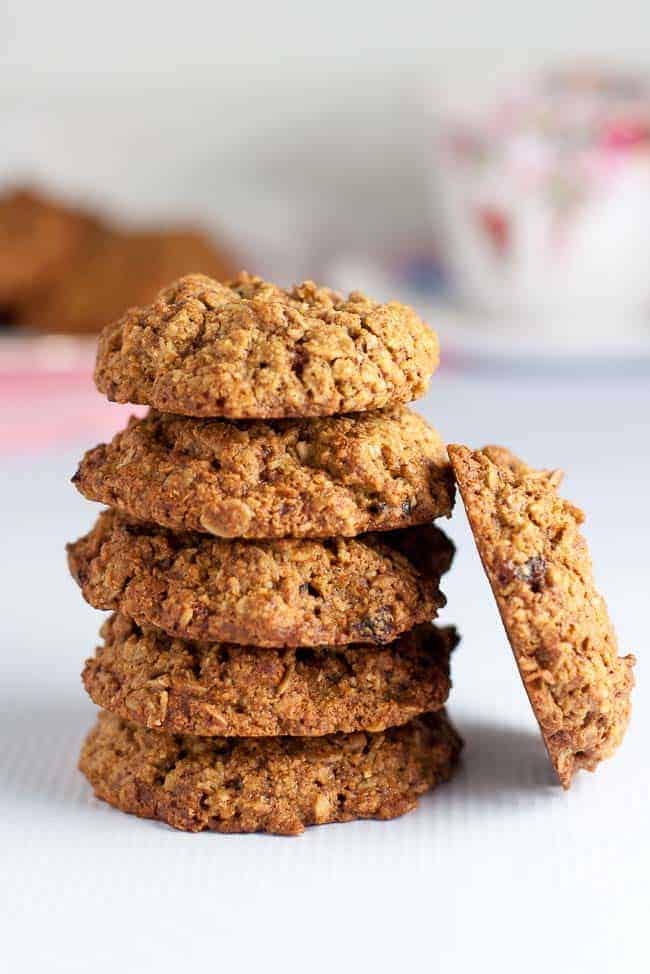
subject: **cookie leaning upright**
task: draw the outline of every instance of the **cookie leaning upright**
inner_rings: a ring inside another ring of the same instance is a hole
[[[454,444],[448,450],[481,559],[494,593],[514,655],[553,765],[564,788],[569,788],[574,773],[581,768],[593,771],[601,760],[611,755],[623,738],[629,718],[634,656],[618,657],[617,640],[604,601],[594,586],[590,554],[579,528],[585,518],[581,510],[557,495],[561,472],[533,470],[502,447],[489,447],[475,451]]]
[[[420,398],[440,359],[437,335],[408,307],[395,302],[380,304],[355,291],[347,298],[308,281],[288,291],[243,273],[233,281],[222,285],[202,275],[189,275],[161,292],[155,304],[130,310],[101,334],[95,376],[98,389],[113,401],[147,404],[166,412],[199,417],[260,418],[311,417],[381,408]]]

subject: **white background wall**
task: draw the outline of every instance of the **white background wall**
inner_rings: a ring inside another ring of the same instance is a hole
[[[508,74],[576,57],[644,64],[649,61],[650,4],[641,0],[626,0],[617,4],[550,0],[543,4],[510,0],[447,3],[332,0],[325,4],[281,0],[220,3],[189,0],[180,3],[72,0],[5,0],[0,7],[0,122],[3,134],[0,179],[29,175],[72,195],[81,194],[135,218],[150,214],[193,213],[225,228],[261,271],[287,265],[295,277],[310,272],[333,247],[365,248],[430,231],[426,165],[429,133],[421,102],[445,104],[460,91],[474,97],[486,95]]]
[[[206,68],[212,74],[226,74],[235,85],[230,68],[257,67],[265,77],[267,67],[277,68],[278,61],[329,57],[372,58],[390,53],[389,60],[402,60],[404,55],[435,60],[444,72],[457,68],[458,58],[467,63],[470,50],[515,53],[524,60],[532,50],[543,53],[600,53],[623,52],[645,56],[650,13],[644,0],[626,0],[612,5],[588,0],[549,0],[544,4],[513,0],[457,0],[453,3],[410,0],[394,3],[366,0],[330,0],[325,5],[285,0],[219,3],[215,0],[187,0],[181,3],[128,0],[100,3],[72,0],[50,3],[39,0],[4,0],[1,30],[6,37],[5,66],[8,80],[57,73],[100,75],[104,73],[167,74],[178,68]]]

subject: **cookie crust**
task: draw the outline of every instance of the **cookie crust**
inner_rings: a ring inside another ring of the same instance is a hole
[[[244,273],[230,283],[221,284],[203,275],[188,275],[165,289],[151,306],[132,309],[103,331],[99,343],[95,379],[98,389],[112,401],[148,404],[164,412],[203,417],[256,418],[312,417],[374,409],[410,401],[422,395],[440,357],[437,337],[410,308],[394,302],[382,305],[355,291],[348,299],[308,281],[287,291]]]
[[[561,473],[534,470],[499,446],[473,451],[455,444],[448,449],[470,524],[527,692],[554,767],[564,788],[568,788],[578,769],[595,770],[601,760],[611,755],[622,740],[629,718],[634,656],[619,657],[616,637],[604,601],[594,586],[590,554],[579,527],[585,519],[582,511],[557,495]]]
[[[94,702],[104,709],[153,730],[204,736],[237,736],[242,737],[292,735],[313,736],[361,730],[378,731],[403,724],[423,713],[442,708],[449,694],[449,655],[458,640],[454,629],[437,629],[426,623],[405,634],[386,647],[360,646],[275,650],[174,639],[150,627],[140,627],[130,618],[114,614],[102,627],[104,643],[85,664],[82,681]]]
[[[88,534],[68,546],[69,566],[87,601],[96,608],[118,610],[144,625],[151,625],[182,638],[265,647],[338,645],[344,643],[390,642],[402,632],[419,623],[431,620],[445,600],[438,590],[439,575],[449,567],[454,548],[439,530],[431,526],[351,539],[252,541],[226,541],[196,534],[175,534],[163,528],[136,522],[114,511],[105,511]]]
[[[306,826],[371,818],[388,820],[416,808],[418,796],[450,777],[463,743],[443,713],[429,715],[383,733],[356,733],[320,737],[212,738],[167,735],[146,730],[104,711],[83,745],[79,766],[99,798],[121,810],[145,818],[159,819],[178,829],[193,832],[207,830],[226,833],[261,832],[298,836]]]
[[[151,412],[143,419],[132,418],[127,428],[111,441],[87,452],[72,480],[83,495],[138,518],[178,530],[191,530],[228,538],[258,538],[355,536],[369,531],[394,529],[422,523],[451,512],[454,498],[453,478],[444,446],[436,432],[421,417],[403,407],[389,411],[311,420],[249,421],[201,420]]]

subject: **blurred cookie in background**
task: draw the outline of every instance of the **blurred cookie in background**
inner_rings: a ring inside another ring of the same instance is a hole
[[[50,281],[60,278],[73,254],[83,248],[86,239],[96,225],[95,219],[88,214],[77,211],[40,196],[28,188],[16,188],[0,195],[0,322],[11,325],[19,316],[25,302],[36,289],[44,288]]]
[[[25,302],[17,320],[21,324],[51,333],[91,333],[100,331],[104,325],[119,316],[125,307],[145,305],[151,302],[166,283],[194,270],[222,279],[233,275],[235,268],[229,256],[216,250],[207,236],[198,231],[174,229],[125,232],[99,231],[53,283],[42,289],[36,289]]]
[[[205,273],[218,280],[233,276],[237,268],[230,254],[216,247],[205,232],[188,227],[176,227],[127,230],[112,226],[98,218],[51,201],[30,190],[18,190],[0,198],[0,318],[6,325],[17,325],[57,334],[95,333],[127,307],[149,303],[166,283],[189,272]]]

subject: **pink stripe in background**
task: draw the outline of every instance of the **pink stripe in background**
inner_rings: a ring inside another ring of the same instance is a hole
[[[129,415],[144,412],[143,407],[123,406],[109,403],[95,389],[92,377],[96,344],[94,340],[51,337],[11,337],[0,339],[0,455],[19,454],[44,451],[84,441],[90,444],[110,437],[124,425]]]

